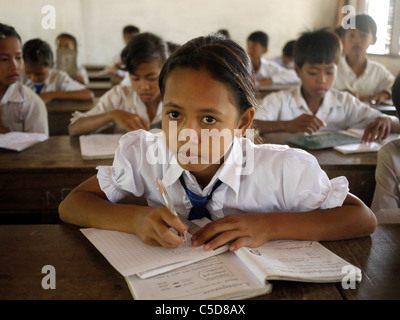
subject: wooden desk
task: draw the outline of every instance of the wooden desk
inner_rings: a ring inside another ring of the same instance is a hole
[[[53,225],[0,225],[0,299],[133,299],[124,279],[107,261],[83,235],[76,226],[61,224]],[[331,284],[273,281],[273,289],[271,293],[254,299],[256,300],[270,300],[283,299],[306,300],[379,299],[400,299],[400,279],[398,271],[400,267],[400,225],[389,226],[379,226],[373,236],[353,240],[326,242],[321,242],[332,251],[344,259],[360,268],[363,274],[362,282],[357,284],[355,289],[343,289],[341,283]],[[43,277],[47,274],[42,274],[42,268],[47,265],[54,266],[56,273],[56,289],[43,289],[41,285]]]
[[[111,165],[113,160],[82,160],[80,151],[79,140],[77,137],[71,138],[68,136],[54,136],[43,142],[37,144],[19,153],[5,150],[0,150],[0,201],[1,205],[0,210],[0,220],[3,213],[15,214],[18,213],[36,213],[52,215],[58,215],[57,211],[58,205],[65,196],[75,187],[88,178],[96,174],[95,166],[100,165]]]
[[[315,156],[322,169],[324,170],[331,179],[338,176],[346,176],[349,182],[350,192],[363,200],[366,205],[370,206],[372,201],[373,195],[375,188],[375,172],[377,161],[377,153],[342,154],[332,149],[318,150],[319,151],[306,150],[310,153]],[[263,135],[264,143],[287,144],[286,139],[291,135],[287,133],[274,133]]]
[[[99,98],[96,98],[92,101],[87,101],[65,100],[54,100],[50,102],[46,105],[48,113],[49,133],[50,136],[61,135],[68,135],[68,126],[73,112],[78,111],[85,112],[89,110],[95,106],[98,102]]]
[[[113,84],[109,81],[97,81],[95,82],[90,82],[86,85],[87,89],[89,89],[94,92],[95,97],[99,97],[103,95],[105,93],[112,88]]]
[[[88,71],[88,77],[90,82],[109,82],[111,79],[112,73],[104,71],[105,70],[101,70],[99,71]]]

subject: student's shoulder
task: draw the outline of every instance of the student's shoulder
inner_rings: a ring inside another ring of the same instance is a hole
[[[299,92],[300,88],[296,86],[293,86],[295,87],[289,89],[281,90],[274,92],[271,93],[267,95],[263,98],[263,103],[278,102],[278,101],[287,103],[286,102],[297,99],[298,95],[299,97]]]
[[[152,132],[140,129],[141,130],[137,130],[131,131],[123,135],[120,140],[119,144],[127,148],[133,147],[137,148],[146,149],[155,144],[163,144],[165,140],[165,136],[162,130],[159,130]]]
[[[383,64],[377,61],[369,59],[367,59],[367,68],[369,68],[375,70],[385,71],[385,72],[389,71],[387,67]]]
[[[386,161],[389,159],[399,159],[400,155],[400,138],[391,141],[383,145],[380,149],[378,153],[378,159],[381,161]]]
[[[24,84],[19,82],[17,82],[17,86],[16,88],[21,94],[24,100],[24,102],[31,102],[37,104],[35,105],[45,106],[44,102],[43,101],[31,88]]]

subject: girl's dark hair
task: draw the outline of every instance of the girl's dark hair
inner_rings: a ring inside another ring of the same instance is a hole
[[[14,28],[8,25],[7,25],[0,23],[0,39],[8,37],[17,37],[21,42],[21,39],[19,35]]]
[[[226,84],[231,88],[240,113],[243,114],[245,110],[252,107],[256,108],[258,105],[258,101],[256,97],[252,73],[252,68],[250,60],[245,50],[238,44],[234,41],[218,35],[214,34],[208,36],[195,38],[178,48],[169,58],[162,69],[159,78],[159,85],[162,98],[165,91],[165,84],[168,76],[174,69],[181,68],[191,68],[197,70],[204,68],[210,73],[212,77]]]
[[[139,33],[131,38],[129,42],[126,46],[121,53],[121,60],[124,65],[123,71],[124,70],[132,74],[140,63],[146,63],[158,60],[160,67],[164,64],[168,57],[168,47],[165,41],[161,38],[151,33]]]
[[[52,67],[54,58],[53,53],[48,43],[40,39],[33,39],[26,42],[23,46],[23,58],[26,64],[35,63],[39,63],[45,66]]]
[[[341,54],[340,43],[337,35],[327,29],[319,29],[321,30],[307,32],[303,33],[296,42],[294,48],[294,60],[296,65],[301,69],[304,63],[316,64],[320,64],[324,63],[328,64],[333,63],[338,64],[340,59]]]
[[[77,41],[75,37],[72,35],[68,33],[62,33],[58,35],[56,39],[56,43],[60,38],[65,38],[70,40],[74,43],[75,51],[77,51],[78,47]]]

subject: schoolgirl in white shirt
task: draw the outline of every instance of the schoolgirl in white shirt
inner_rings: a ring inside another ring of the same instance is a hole
[[[27,87],[21,84],[18,80],[20,74],[23,70],[22,46],[20,37],[14,28],[0,23],[0,133],[5,133],[10,131],[33,132],[48,134],[47,110],[42,100],[31,90]]]
[[[164,63],[168,57],[168,48],[166,42],[156,35],[149,33],[142,33],[133,37],[121,54],[126,69],[129,73],[130,83],[126,85],[125,81],[111,89],[101,97],[98,104],[92,109],[85,113],[77,112],[74,113],[69,127],[69,133],[72,135],[84,134],[89,132],[98,131],[110,126],[114,126],[114,132],[120,132],[141,129],[149,130],[151,128],[161,126],[161,111],[162,107],[158,81],[159,74]]]
[[[341,54],[339,41],[336,35],[327,30],[323,29],[304,33],[297,41],[295,47],[295,69],[301,80],[301,86],[285,91],[270,94],[263,99],[262,106],[255,116],[255,122],[261,133],[284,131],[292,133],[301,132],[312,133],[319,130],[338,130],[352,128],[365,128],[362,140],[366,142],[379,141],[385,139],[391,131],[400,132],[399,122],[396,117],[385,115],[363,103],[349,93],[331,89],[335,76],[337,63]]]
[[[60,217],[63,221],[80,225],[117,230],[134,233],[146,243],[168,247],[176,247],[184,241],[183,236],[189,226],[181,219],[208,217],[214,220],[192,236],[192,246],[204,245],[204,250],[211,250],[230,241],[230,250],[235,250],[243,246],[255,247],[273,239],[335,240],[362,236],[372,233],[376,223],[374,215],[361,201],[348,193],[347,180],[343,177],[330,180],[320,168],[315,158],[306,152],[285,147],[269,145],[255,145],[244,136],[251,125],[257,103],[252,75],[251,65],[245,50],[233,41],[213,35],[194,39],[182,46],[168,59],[161,72],[159,82],[163,104],[162,117],[163,132],[155,134],[142,130],[127,133],[121,140],[112,166],[98,167],[98,174],[80,185],[64,199],[59,208]],[[156,185],[157,176],[162,180],[179,214],[175,216],[165,205]],[[144,196],[148,201],[149,207],[119,203],[120,199],[132,194],[139,197]],[[213,131],[217,136],[206,136]]]
[[[49,45],[45,42],[39,39],[33,39],[26,42],[23,47],[23,54],[25,65],[25,73],[21,76],[21,81],[32,89],[36,93],[40,96],[45,103],[49,102],[55,99],[74,100],[92,100],[94,96],[92,91],[88,89],[82,84],[74,80],[65,72],[53,68],[54,64],[53,54]]]

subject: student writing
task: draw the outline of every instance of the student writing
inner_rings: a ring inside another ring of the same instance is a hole
[[[235,250],[243,246],[254,247],[273,239],[333,240],[363,236],[372,233],[376,223],[374,215],[359,199],[348,193],[348,182],[343,176],[330,181],[313,156],[301,150],[291,149],[286,146],[254,145],[249,138],[242,138],[250,128],[257,104],[250,61],[242,47],[233,41],[215,36],[195,38],[183,45],[167,60],[160,74],[159,83],[163,103],[162,118],[163,131],[156,134],[142,130],[130,132],[123,136],[115,155],[113,166],[98,167],[98,174],[78,186],[64,199],[59,208],[60,217],[63,221],[80,225],[124,231],[136,234],[146,243],[174,248],[185,240],[169,228],[171,227],[181,234],[187,231],[187,225],[164,206],[163,199],[156,186],[156,177],[161,179],[178,213],[185,218],[210,217],[213,221],[195,234],[191,243],[196,247],[205,243],[204,250],[210,250],[231,241],[230,250]],[[149,207],[118,203],[124,196],[131,195],[143,196],[148,200]],[[212,137],[211,132],[220,134]]]
[[[164,40],[154,34],[148,33],[142,33],[133,37],[121,54],[125,68],[129,73],[130,83],[126,84],[124,82],[115,86],[103,95],[96,106],[92,109],[85,113],[78,112],[74,112],[68,132],[72,135],[82,134],[98,130],[102,130],[108,126],[114,126],[114,132],[120,132],[141,129],[149,130],[151,126],[160,126],[162,105],[158,83],[158,78],[162,67],[168,56],[168,48]]]
[[[396,139],[384,145],[379,151],[375,176],[376,186],[371,207],[375,214],[379,223],[400,223],[400,143],[400,139]],[[397,114],[400,115],[400,75],[398,75],[392,87],[392,99],[397,111]]]
[[[277,63],[271,60],[268,60],[263,57],[267,52],[269,39],[268,35],[262,31],[255,31],[248,36],[247,41],[247,51],[250,57],[253,68],[254,76],[257,86],[262,85],[281,84],[296,83],[300,81],[293,70],[289,70],[281,66]]]
[[[6,25],[0,23],[0,133],[5,133],[10,131],[33,132],[48,134],[47,110],[45,105],[41,99],[29,88],[18,81],[24,65],[23,59],[21,39],[13,27]]]
[[[365,102],[370,102],[380,104],[391,97],[391,90],[394,80],[394,76],[386,67],[379,63],[368,59],[367,54],[367,50],[370,46],[375,44],[377,39],[376,37],[377,27],[375,22],[370,16],[363,14],[354,16],[356,29],[343,29],[343,35],[342,40],[345,51],[345,55],[341,59],[338,68],[337,76],[334,82],[334,88],[351,92]]]
[[[25,72],[21,76],[21,81],[37,93],[42,99],[46,103],[55,99],[80,100],[92,100],[94,96],[92,91],[88,90],[84,85],[74,80],[64,71],[54,69],[54,60],[53,53],[49,45],[45,42],[39,39],[33,39],[26,42],[23,46],[23,54],[25,65]]]
[[[335,77],[337,65],[341,54],[339,41],[337,36],[328,30],[323,29],[304,33],[297,41],[295,47],[295,69],[301,81],[301,85],[288,90],[270,94],[263,99],[262,106],[255,116],[257,126],[261,132],[273,132],[284,131],[293,133],[300,132],[312,133],[319,130],[344,130],[350,128],[365,128],[362,140],[366,142],[379,141],[387,137],[390,132],[400,132],[400,126],[397,117],[385,115],[360,101],[348,92],[342,92],[331,88]]]

